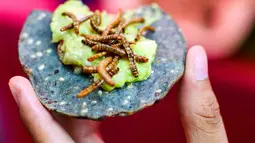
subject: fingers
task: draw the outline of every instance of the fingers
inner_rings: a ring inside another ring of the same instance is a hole
[[[32,87],[29,81],[26,79],[22,77],[14,77],[9,81],[9,85],[14,98],[19,108],[20,114],[21,117],[25,125],[36,142],[48,142],[55,143],[61,142],[66,143],[73,142],[73,141],[70,137],[61,126],[57,123],[55,121],[49,113],[45,109],[38,100]]]
[[[183,86],[181,89],[179,105],[180,106],[181,118],[187,140],[187,142],[192,143],[223,143],[228,142],[222,118],[220,114],[219,105],[215,96],[212,90],[208,77],[207,57],[203,47],[199,46],[194,46],[189,50],[186,63],[186,69],[183,81]]]
[[[78,143],[103,143],[102,139],[101,139],[97,133],[98,131],[98,127],[99,123],[98,122],[81,119],[77,119],[69,117],[55,113],[53,113],[54,118],[63,126],[72,137],[75,142]]]

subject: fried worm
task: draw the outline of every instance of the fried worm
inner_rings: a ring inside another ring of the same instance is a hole
[[[83,73],[90,74],[99,72],[98,71],[98,70],[96,66],[84,66],[83,69]]]
[[[83,98],[84,97],[98,88],[105,82],[103,79],[98,79],[100,80],[95,81],[92,85],[85,89],[80,92],[77,96],[77,98]]]
[[[97,89],[98,88],[106,82],[102,79],[100,79],[96,81],[91,85],[87,88],[81,91],[77,96],[77,98],[82,98],[86,96],[90,93]],[[112,77],[116,74],[118,73],[119,69],[120,68],[114,68],[116,69],[111,69],[113,70],[109,71],[109,75]]]
[[[108,57],[106,58],[99,63],[98,68],[98,72],[101,78],[105,80],[105,82],[111,86],[114,86],[115,84],[113,80],[112,81],[111,77],[106,70],[106,66],[112,61],[112,57]]]
[[[133,50],[131,49],[130,45],[126,40],[124,44],[123,44],[125,51],[126,51],[129,62],[130,67],[132,74],[136,77],[140,76],[139,75],[135,61],[134,56]]]
[[[123,13],[123,12],[120,8],[117,16],[117,17],[112,23],[108,25],[104,31],[103,30],[102,36],[108,35],[111,29],[115,27],[120,23]]]
[[[65,41],[61,40],[58,45],[57,48],[57,53],[61,61],[62,57],[63,59],[64,54],[62,50],[61,49],[64,43],[64,42]]]
[[[103,30],[99,28],[99,26],[101,23],[101,16],[99,12],[99,15],[96,11],[94,15],[93,16],[92,18],[91,16],[90,23],[90,24],[93,30],[97,32],[98,34],[102,34],[103,32]]]
[[[71,29],[74,28],[74,24],[72,23],[68,25],[61,28],[60,31],[63,32]],[[85,22],[90,19],[93,15],[89,15],[87,16],[86,16],[79,20],[79,24],[83,24],[81,23]]]
[[[116,67],[117,67],[118,62],[120,58],[120,57],[116,55],[116,57],[115,55],[112,61],[106,68],[107,71],[109,71],[115,68]]]
[[[94,16],[95,16],[96,26],[100,26],[101,25],[102,17],[101,19],[101,14],[99,10],[96,10]]]
[[[122,57],[126,55],[124,54],[126,54],[124,50],[117,47],[110,46],[105,44],[98,44],[96,45],[91,48],[93,52],[94,51],[104,51],[113,53]]]
[[[125,28],[133,24],[142,23],[146,22],[145,21],[145,19],[141,17],[136,17],[138,18],[134,18],[126,22],[123,26],[123,28]]]
[[[76,34],[79,34],[79,21],[75,15],[69,12],[63,12],[62,14],[63,16],[67,16],[73,20],[73,24],[74,30]]]
[[[139,41],[144,31],[148,30],[154,32],[155,30],[155,28],[151,26],[145,26],[141,28],[138,33],[135,39],[135,41]]]
[[[134,54],[135,61],[138,62],[142,63],[146,63],[150,60],[148,58],[143,56],[139,56]]]
[[[90,62],[95,61],[93,60],[98,59],[106,55],[108,53],[106,52],[101,52],[99,53],[98,53],[88,58],[87,60]]]
[[[83,41],[82,42],[83,44],[91,47],[98,44],[98,42],[95,42],[91,40],[85,38],[81,40]]]
[[[84,34],[82,34],[83,37],[92,41],[97,42],[102,42],[103,43],[108,42],[112,40],[121,40],[122,38],[122,37],[116,34],[112,35],[100,36],[91,36]]]

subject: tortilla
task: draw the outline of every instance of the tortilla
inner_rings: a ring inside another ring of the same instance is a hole
[[[106,92],[101,89],[96,90],[84,98],[79,99],[75,97],[80,91],[92,84],[92,77],[81,74],[74,74],[72,67],[63,65],[58,58],[56,50],[57,45],[52,43],[52,33],[50,29],[50,25],[52,13],[44,11],[34,10],[29,16],[24,26],[20,36],[19,45],[19,58],[25,72],[28,76],[41,103],[48,109],[63,114],[74,117],[96,120],[100,120],[106,117],[121,116],[125,116],[130,115],[147,107],[164,98],[173,85],[182,77],[184,71],[187,48],[185,40],[179,28],[172,18],[162,11],[161,19],[153,23],[152,26],[156,28],[156,32],[153,33],[149,32],[145,37],[156,41],[158,45],[155,62],[152,65],[152,74],[146,81],[131,83],[121,88],[114,89],[112,92]],[[142,16],[145,14],[150,14],[153,18],[154,11],[159,8],[152,6],[144,6],[135,10],[134,16]]]

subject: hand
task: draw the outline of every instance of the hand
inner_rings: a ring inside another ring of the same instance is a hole
[[[181,115],[181,119],[183,127],[185,132],[186,138],[188,143],[227,143],[228,141],[222,118],[220,114],[219,105],[216,98],[215,94],[212,90],[208,76],[208,70],[207,57],[204,49],[200,46],[193,46],[189,51],[187,57],[186,65],[186,69],[184,77],[179,98],[179,106]]]
[[[181,89],[179,102],[181,115],[181,119],[184,129],[186,137],[188,143],[227,143],[228,141],[222,118],[220,114],[219,105],[213,92],[208,78],[207,61],[207,57],[204,49],[200,46],[194,46],[189,51],[187,57],[185,74],[183,80],[183,85]],[[34,91],[29,81],[22,77],[15,77],[11,79],[9,84],[15,100],[17,102],[21,116],[30,133],[36,142],[80,142],[101,143],[103,142],[96,133],[96,125],[93,121],[80,120],[49,113],[40,103],[37,99]]]
[[[61,115],[56,114],[58,113],[49,113],[42,105],[37,98],[33,89],[30,83],[26,78],[20,77],[15,77],[10,80],[9,85],[12,92],[14,98],[19,108],[20,116],[29,132],[33,138],[35,142],[42,143],[75,143],[73,142],[82,143],[104,143],[100,138],[97,133],[97,125],[95,122],[86,120],[81,120],[68,117]]]

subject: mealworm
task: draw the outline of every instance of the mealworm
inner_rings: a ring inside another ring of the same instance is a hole
[[[64,55],[63,51],[61,49],[64,43],[64,42],[65,41],[61,40],[58,45],[57,48],[57,52],[60,60],[61,59],[62,59]]]
[[[101,25],[102,17],[101,19],[101,14],[99,10],[97,10],[95,11],[96,25],[99,26]]]
[[[119,68],[117,67],[115,68],[110,71],[109,70],[109,75],[113,77],[113,76],[119,72]]]
[[[116,57],[115,55],[112,61],[106,68],[107,71],[109,71],[115,68],[116,67],[117,67],[118,62],[120,58],[120,57],[116,55]]]
[[[99,43],[97,42],[95,42],[85,38],[83,40],[82,38],[82,43],[85,45],[87,45],[91,47]]]
[[[134,54],[134,57],[136,62],[146,63],[150,60],[148,58],[143,56],[139,56]]]
[[[70,24],[61,28],[60,30],[61,32],[69,30],[73,28],[74,27],[73,23]],[[88,15],[90,16],[86,16],[79,20],[79,24],[80,24],[90,19],[93,15]]]
[[[121,34],[123,30],[123,26],[125,23],[124,19],[121,19],[119,24],[115,32],[116,35],[120,35]],[[112,44],[116,42],[116,40],[113,40],[109,43]]]
[[[119,11],[117,15],[117,17],[112,23],[108,25],[104,31],[103,30],[102,36],[108,35],[111,29],[118,25],[120,23],[123,13],[123,12],[120,8]]]
[[[89,74],[98,73],[98,67],[96,66],[84,66],[83,69],[83,73]],[[116,68],[118,63],[119,57],[120,56],[115,56],[110,64],[106,67],[106,71],[109,72],[115,68]]]
[[[100,34],[104,33],[103,32],[103,30],[98,27],[101,23],[101,16],[99,11],[96,11],[93,16],[92,18],[91,16],[90,23],[90,24],[93,30]]]
[[[114,33],[119,35],[121,32],[122,34],[123,28],[124,30],[125,20],[123,19],[121,19],[119,24],[117,28],[116,29],[116,33]]]
[[[98,53],[88,58],[87,60],[90,62],[94,61],[94,60],[102,57],[106,55],[108,53],[106,52],[101,52],[99,53]]]
[[[111,77],[112,77],[118,73],[119,72],[119,68],[117,67],[115,68],[113,68],[110,72],[112,73],[109,73]]]
[[[139,75],[135,61],[134,56],[133,50],[131,49],[130,45],[126,40],[124,44],[123,44],[125,51],[126,51],[129,62],[130,67],[132,74],[136,77],[140,76]]]
[[[92,92],[101,86],[105,81],[102,79],[100,79],[96,81],[91,85],[87,88],[81,91],[77,96],[77,98],[82,98],[86,96],[90,93]]]
[[[103,84],[106,82],[102,79],[100,79],[96,81],[91,85],[87,88],[81,91],[77,96],[77,98],[82,98],[86,96],[90,93],[97,89],[98,88]],[[112,77],[119,72],[119,68],[114,68],[116,69],[111,69],[113,70],[109,71],[109,75]]]
[[[98,34],[102,34],[103,32],[103,30],[98,27],[93,19],[91,19],[90,22],[90,24],[93,30],[97,32]]]
[[[63,12],[62,14],[63,16],[67,16],[73,20],[73,24],[74,30],[76,34],[79,34],[79,21],[75,15],[69,12]]]
[[[145,21],[145,19],[141,17],[136,17],[138,18],[134,18],[130,20],[123,25],[123,28],[125,28],[129,26],[130,25],[138,23],[144,23]]]
[[[138,33],[135,39],[135,41],[141,40],[140,39],[144,31],[148,30],[154,32],[155,30],[155,28],[150,26],[145,26],[141,28]]]
[[[120,40],[123,38],[120,36],[115,34],[113,35],[99,36],[92,36],[84,34],[82,36],[90,40],[97,42],[109,42],[111,40]]]
[[[96,45],[91,48],[93,51],[105,51],[113,53],[122,57],[126,55],[124,54],[126,54],[124,50],[117,47],[113,47],[105,44],[100,44],[100,43]]]
[[[113,44],[110,46],[117,47],[121,48],[123,44],[122,40],[120,43]],[[128,42],[130,45],[135,44],[135,42]]]
[[[97,67],[95,66],[84,66],[83,68],[83,72],[87,74],[97,73],[98,71]]]
[[[124,44],[122,43],[116,43],[118,44],[113,44],[110,46],[115,47],[120,47]]]
[[[98,68],[98,72],[102,79],[104,79],[106,83],[110,85],[110,86],[114,86],[115,84],[111,77],[108,73],[106,69],[106,66],[112,61],[112,57],[108,57],[106,58],[99,63]]]

